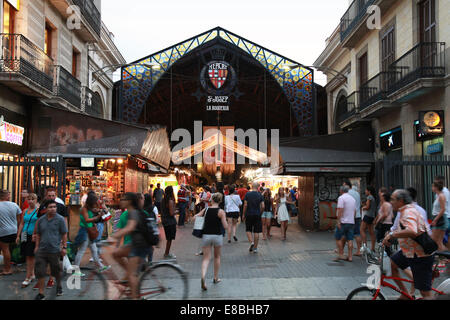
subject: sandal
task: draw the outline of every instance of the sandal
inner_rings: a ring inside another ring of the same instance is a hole
[[[213,282],[215,284],[217,284],[221,282],[223,280],[219,279],[214,279]]]
[[[205,290],[206,292],[207,288],[205,284],[205,280],[203,279],[201,279],[201,287],[204,292]]]

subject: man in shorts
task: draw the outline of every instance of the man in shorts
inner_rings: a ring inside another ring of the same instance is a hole
[[[414,281],[414,287],[420,291],[424,299],[433,299],[432,282],[432,278],[434,258],[433,255],[427,255],[419,244],[414,240],[419,234],[430,231],[423,218],[417,209],[414,207],[412,198],[407,190],[396,190],[391,197],[391,202],[394,211],[399,212],[400,218],[399,224],[400,228],[395,231],[388,234],[383,241],[384,246],[390,246],[393,239],[398,239],[401,250],[391,256],[391,261],[392,277],[399,278],[399,269],[405,270],[410,266]],[[402,292],[407,292],[405,285],[402,281],[394,280]],[[402,295],[399,300],[406,300],[409,298]]]
[[[337,212],[337,224],[335,236],[336,242],[338,249],[338,257],[333,261],[345,260],[351,262],[352,260],[353,241],[354,235],[354,229],[356,210],[356,202],[354,198],[349,194],[349,186],[341,186],[340,191],[341,195],[338,199]],[[348,257],[344,257],[344,250],[345,242],[341,241],[345,237],[347,241],[348,247]]]
[[[36,300],[45,300],[44,289],[45,278],[47,273],[47,266],[50,265],[51,274],[56,280],[56,294],[59,296],[63,295],[61,281],[62,277],[61,270],[60,258],[66,255],[67,234],[68,230],[63,217],[57,214],[57,203],[52,200],[47,202],[47,212],[37,221],[36,226],[35,269],[35,274],[38,280],[39,292],[35,299]]]
[[[9,248],[9,245],[16,242],[18,223],[20,219],[22,212],[20,208],[16,203],[10,202],[10,192],[6,190],[0,190],[0,248],[3,253],[4,261],[4,270],[0,275],[12,275],[11,266],[11,256]]]
[[[348,187],[349,189],[348,195],[349,194],[350,195],[354,198],[356,202],[355,207],[356,205],[356,211],[354,233],[354,238],[356,242],[357,248],[355,256],[361,256],[360,249],[362,244],[362,240],[360,235],[361,217],[361,198],[359,193],[357,190],[356,186],[352,186],[350,180],[345,179],[343,185]]]
[[[264,199],[262,195],[258,191],[259,184],[255,181],[252,185],[252,190],[245,195],[244,202],[243,216],[245,217],[246,231],[248,239],[251,244],[249,251],[255,253],[259,252],[258,251],[259,234],[262,233],[262,220],[261,216],[264,211]]]

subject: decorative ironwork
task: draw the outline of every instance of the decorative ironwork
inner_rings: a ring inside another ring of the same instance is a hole
[[[0,40],[1,38],[0,67],[0,72],[13,73],[19,73],[51,92],[53,91],[53,79],[54,69],[53,60],[49,57],[38,47],[25,37],[19,34],[1,34]]]
[[[100,36],[101,32],[101,14],[96,7],[92,0],[72,0],[74,4],[78,6],[80,9],[81,14],[82,14],[94,31]]]
[[[121,103],[123,107],[122,114],[122,120],[136,123],[151,92],[159,80],[178,60],[194,50],[217,38],[219,38],[232,44],[259,62],[274,78],[287,96],[296,117],[300,133],[305,136],[313,134],[313,70],[273,52],[219,27],[182,42],[168,49],[163,50],[136,62],[132,66],[122,67]],[[156,65],[160,68],[150,68],[149,65]]]
[[[338,123],[341,123],[359,112],[357,104],[357,97],[359,93],[360,92],[353,92],[352,94],[348,96],[346,100],[347,106],[347,112],[344,113],[337,116],[337,119]]]
[[[446,75],[445,64],[445,42],[428,42],[418,44],[405,54],[390,65],[389,69],[393,72],[394,75],[389,86],[389,91],[393,92],[420,78],[444,77]]]
[[[77,108],[81,109],[81,82],[74,77],[65,69],[61,66],[55,66],[55,72],[54,95],[62,98]]]
[[[360,110],[363,110],[369,106],[381,100],[386,100],[389,88],[389,84],[392,80],[393,76],[393,72],[383,71],[378,74],[369,80],[365,83],[360,86],[359,92]]]
[[[94,92],[87,87],[83,87],[82,90],[82,105],[81,110],[91,115],[98,117],[103,118],[103,108],[101,98],[98,94]]]
[[[376,0],[354,0],[351,4],[346,12],[341,19],[340,25],[340,29],[341,41],[343,41],[354,29],[361,21],[366,15],[368,7],[374,4]]]

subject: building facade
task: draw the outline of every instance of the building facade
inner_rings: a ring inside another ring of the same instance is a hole
[[[325,49],[313,64],[327,75],[328,123],[329,133],[352,130],[357,127],[370,126],[374,134],[375,158],[382,168],[374,184],[379,186],[384,185],[394,188],[412,186],[419,188],[423,185],[431,184],[432,176],[439,173],[448,176],[449,161],[438,165],[436,170],[427,173],[426,163],[413,164],[404,161],[410,160],[443,159],[450,154],[450,117],[449,110],[450,98],[449,55],[450,31],[448,25],[450,18],[450,2],[437,0],[354,0],[349,6],[338,26],[327,40]],[[420,197],[431,197],[427,188],[422,190]],[[402,161],[397,168],[392,167],[395,161]]]
[[[41,102],[76,112],[81,112],[107,119],[111,119],[112,90],[113,86],[112,69],[105,66],[124,64],[125,60],[115,46],[112,35],[101,20],[100,0],[75,0],[61,1],[41,0],[33,1],[29,0],[13,1],[1,2],[2,25],[0,82],[2,99],[30,101],[30,97]],[[10,101],[9,105],[21,113],[26,114],[26,103],[15,103]]]
[[[38,130],[46,130],[56,121],[50,116],[56,116],[56,112],[69,112],[65,120],[67,126],[71,125],[70,119],[72,114],[78,114],[111,120],[113,80],[112,72],[126,62],[114,44],[113,35],[101,21],[101,0],[56,0],[1,0],[0,5],[1,29],[0,46],[0,188],[12,191],[13,199],[18,197],[20,188],[28,186],[27,168],[31,168],[31,161],[23,158],[33,152],[33,138]],[[55,174],[56,166],[40,170],[33,169],[29,172],[42,174],[48,177]],[[41,108],[50,108],[49,116],[45,117],[40,112]],[[44,183],[54,185],[60,178],[52,180],[48,178]],[[33,128],[33,119],[39,119],[39,126]],[[63,130],[67,141],[75,140]],[[75,134],[79,140],[83,139],[78,130]],[[47,142],[55,138],[48,133]],[[43,164],[52,163],[43,160]],[[85,135],[84,140],[90,139]]]

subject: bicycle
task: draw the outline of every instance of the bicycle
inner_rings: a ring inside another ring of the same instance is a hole
[[[139,298],[143,300],[157,299],[178,300],[185,300],[188,296],[188,285],[187,276],[180,266],[168,261],[160,261],[147,265],[143,264],[139,267],[140,273],[138,282]],[[77,298],[81,300],[93,300],[93,296],[98,300],[112,300],[131,299],[131,292],[130,288],[126,282],[119,280],[115,272],[111,268],[103,272],[91,268],[89,274],[85,277],[81,277],[79,292]],[[106,247],[111,244],[106,241],[100,241],[97,246],[102,247]],[[103,260],[103,253],[101,257]]]
[[[405,296],[410,300],[419,300],[412,296],[408,293],[401,290],[397,286],[385,281],[388,280],[397,280],[408,283],[414,283],[414,281],[407,279],[394,277],[386,275],[386,270],[383,269],[383,259],[390,259],[384,253],[384,246],[380,246],[380,250],[376,256],[370,253],[367,248],[363,251],[367,264],[379,267],[381,277],[377,288],[371,288],[366,285],[358,288],[354,290],[348,295],[346,300],[386,300],[385,295],[381,292],[381,288],[389,288]],[[434,255],[437,261],[433,269],[432,284],[436,278],[438,278],[443,271],[439,266],[439,257],[450,259],[450,252],[436,252]],[[431,288],[436,297],[450,295],[450,279],[447,279],[439,285],[438,288]]]

